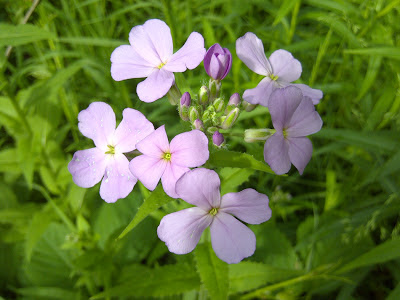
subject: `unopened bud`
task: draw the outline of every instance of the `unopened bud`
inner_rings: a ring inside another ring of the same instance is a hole
[[[232,127],[236,121],[238,117],[240,112],[239,108],[235,108],[230,112],[229,113],[222,121],[221,128],[226,129],[228,129]]]
[[[182,96],[180,100],[179,113],[180,116],[182,120],[187,121],[189,121],[189,107],[191,103],[191,98],[189,93],[187,92],[185,92]]]
[[[179,104],[179,101],[182,95],[180,91],[176,85],[175,82],[171,87],[167,94],[167,97],[169,101],[172,105],[176,105]]]
[[[215,145],[219,147],[224,143],[224,137],[219,131],[215,131],[212,137],[213,143]]]
[[[274,129],[246,129],[244,133],[244,138],[245,142],[251,143],[261,141],[265,141],[272,135],[277,131]]]
[[[192,124],[195,129],[202,130],[204,129],[204,125],[202,121],[200,119],[196,119],[193,123],[194,124]]]
[[[234,93],[230,98],[228,102],[228,105],[233,105],[237,107],[237,105],[238,107],[241,101],[240,96],[238,93]]]
[[[189,118],[191,123],[193,123],[195,120],[200,118],[200,114],[198,110],[195,106],[191,106],[189,109]]]
[[[180,100],[180,105],[183,106],[190,106],[191,104],[191,97],[189,92],[185,92],[182,96]]]
[[[215,101],[214,99],[213,105],[215,109],[217,112],[221,112],[222,111],[224,106],[224,102],[223,99],[219,98],[218,97]]]
[[[209,91],[207,87],[206,86],[202,86],[200,89],[199,94],[199,102],[201,105],[206,106],[209,102]]]
[[[243,100],[242,105],[246,112],[250,112],[254,110],[257,106],[257,104],[252,104],[248,102]]]
[[[220,92],[221,86],[221,81],[212,79],[211,78],[209,84],[210,98],[213,99],[214,99],[218,97]]]

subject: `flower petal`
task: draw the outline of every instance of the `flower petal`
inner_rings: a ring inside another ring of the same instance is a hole
[[[172,163],[167,163],[167,165],[161,179],[163,187],[164,190],[167,195],[173,198],[179,198],[179,197],[175,190],[177,180],[185,173],[189,171],[190,169],[186,167],[179,166]]]
[[[212,78],[210,70],[211,60],[215,55],[216,54],[224,54],[224,50],[222,48],[219,44],[214,44],[208,49],[204,57],[204,61],[203,61],[205,69],[207,73]]]
[[[116,122],[115,115],[110,105],[103,102],[92,102],[87,109],[81,111],[78,115],[78,127],[82,134],[87,137],[93,140],[96,146],[104,151],[104,154],[108,150],[107,146],[111,143],[113,134],[115,130]]]
[[[246,66],[254,72],[261,75],[267,76],[272,74],[272,68],[270,63],[267,58],[266,58],[262,41],[252,32],[247,32],[244,36],[237,39],[236,44],[236,52],[239,59],[243,61]]]
[[[291,53],[285,50],[279,49],[281,50],[274,51],[271,55],[269,59],[272,66],[272,71],[274,75],[279,77],[278,80],[288,82],[292,82],[296,80],[301,76],[302,70],[301,64],[298,60],[293,57]]]
[[[115,203],[118,199],[125,198],[132,190],[137,181],[137,180],[131,173],[129,169],[129,162],[127,158],[122,154],[115,154],[108,159],[104,177],[101,184],[100,189],[100,195],[105,201],[109,203]]]
[[[303,96],[311,98],[312,101],[314,105],[318,104],[322,98],[323,97],[323,93],[322,91],[317,89],[313,89],[307,85],[303,84],[293,84],[291,85],[301,89]]]
[[[275,90],[271,95],[268,106],[274,128],[279,131],[289,127],[288,125],[294,113],[300,104],[303,99],[303,96],[300,89],[296,88],[292,86],[288,86],[288,87],[280,89]]]
[[[222,260],[230,264],[234,263],[238,263],[243,259],[250,256],[254,253],[256,246],[256,238],[253,232],[245,225],[230,215],[223,212],[219,212],[214,218],[210,228],[212,246],[217,256]]]
[[[154,131],[154,127],[152,123],[140,112],[136,110],[130,108],[126,108],[123,112],[123,118],[116,130],[114,136],[115,150],[120,153],[130,152],[136,149],[136,144],[144,138]]]
[[[173,138],[170,144],[171,156],[171,162],[174,164],[187,167],[197,167],[202,165],[208,160],[209,156],[208,143],[208,139],[204,133],[199,130],[191,130],[193,131],[181,133]]]
[[[173,84],[175,79],[174,78],[174,73],[167,71],[163,68],[164,69],[155,69],[144,81],[140,82],[137,86],[137,94],[140,100],[146,102],[153,102],[165,96]]]
[[[163,68],[164,69],[171,72],[183,72],[187,69],[194,69],[203,61],[206,50],[204,47],[204,39],[202,35],[196,32],[192,32],[185,43],[181,49],[174,53]]]
[[[131,160],[129,164],[129,168],[131,172],[138,180],[142,182],[145,187],[150,190],[154,190],[166,168],[167,162],[160,158],[156,158],[145,155],[141,155],[136,157]]]
[[[81,187],[86,188],[92,187],[99,182],[104,175],[106,167],[106,155],[103,151],[98,148],[93,148],[89,149],[76,151],[71,161],[68,165],[68,171],[73,175],[73,180],[77,185]]]
[[[302,137],[313,134],[317,132],[321,129],[323,122],[315,107],[310,98],[304,97],[293,114],[287,127],[287,137]]]
[[[130,43],[137,53],[153,66],[156,67],[165,62],[169,59],[173,52],[172,35],[171,37],[170,29],[166,23],[157,19],[152,19],[147,21],[142,25],[136,26],[131,29],[129,36],[129,41]]]
[[[219,211],[231,214],[243,221],[250,224],[259,224],[264,222],[270,219],[271,215],[271,210],[268,205],[269,201],[268,197],[266,195],[259,193],[253,189],[246,189],[242,191],[237,193],[229,193],[224,195],[221,200],[221,206]]]
[[[281,133],[278,132],[273,135],[267,139],[264,148],[264,159],[275,173],[279,175],[285,174],[290,170],[291,164],[288,153],[289,149],[287,142]]]
[[[167,135],[165,130],[165,126],[162,125],[138,143],[136,144],[136,148],[145,155],[150,156],[154,158],[159,159],[163,158],[164,154],[170,151],[170,147]]]
[[[119,81],[128,79],[133,78],[141,78],[149,76],[153,72],[155,67],[142,58],[130,45],[123,45],[118,47],[112,52],[111,57],[111,75],[114,80]]]
[[[216,172],[214,171],[202,168],[197,168],[186,173],[177,181],[176,186],[176,192],[180,198],[189,203],[197,206],[208,212],[211,208],[220,206],[220,180]]]
[[[170,252],[177,254],[186,254],[192,251],[196,246],[200,238],[203,231],[211,224],[213,217],[199,208],[194,207],[166,215],[161,221],[157,229],[157,235],[167,246]]]
[[[256,88],[250,89],[245,91],[243,95],[243,99],[248,102],[252,104],[259,104],[263,106],[268,107],[269,99],[273,91],[275,91],[278,87],[278,86],[275,81],[271,80],[269,77],[265,77],[267,78],[262,79]]]
[[[289,152],[288,150],[290,160],[293,164],[298,170],[300,174],[301,176],[306,166],[310,160],[312,155],[312,149],[313,149],[311,141],[308,138],[304,137],[299,137],[297,138],[289,138],[287,139],[289,147]]]

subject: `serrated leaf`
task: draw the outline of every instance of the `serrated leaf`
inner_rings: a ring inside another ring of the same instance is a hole
[[[208,242],[197,245],[197,246],[194,252],[196,263],[197,269],[200,276],[202,282],[210,295],[211,299],[227,299],[229,287],[229,273],[228,264],[220,260],[215,254],[209,242]]]
[[[168,196],[164,191],[161,184],[150,194],[150,196],[145,199],[143,203],[132,220],[119,236],[118,239],[122,238],[134,228],[146,217],[152,212],[157,209],[166,204],[174,199]]]
[[[138,297],[162,297],[180,294],[190,290],[199,289],[200,285],[200,280],[194,268],[186,264],[180,264],[163,266],[152,269],[143,265],[138,265],[134,264],[124,268],[118,281],[119,283],[110,289],[96,295],[89,299],[100,299],[108,297],[127,297],[131,296]]]
[[[276,174],[272,170],[266,163],[259,161],[252,156],[246,153],[243,153],[225,150],[219,150],[210,154],[210,157],[207,163],[212,167],[225,167],[248,168],[262,171],[267,173]]]
[[[278,268],[268,265],[259,263],[247,262],[240,262],[242,263],[229,265],[230,293],[231,294],[248,291],[259,287],[268,283],[272,283],[281,281],[289,279],[303,274],[303,271],[297,270],[290,270]]]
[[[34,42],[46,39],[52,39],[56,36],[52,33],[36,26],[29,24],[13,25],[4,23],[0,23],[0,47],[5,46],[17,46]]]
[[[337,273],[341,274],[342,273],[348,272],[354,269],[370,265],[382,263],[400,257],[400,238],[395,240],[389,240],[375,247],[368,252],[356,258],[338,270]]]

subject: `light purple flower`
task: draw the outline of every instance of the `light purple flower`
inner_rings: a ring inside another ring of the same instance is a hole
[[[304,97],[301,90],[293,86],[288,87],[274,91],[271,95],[269,103],[269,109],[273,125],[276,131],[272,136],[267,139],[264,149],[264,158],[274,172],[278,174],[283,174],[289,171],[292,163],[298,170],[301,175],[312,156],[312,143],[306,136],[310,135],[319,131],[323,124],[322,120],[309,97]]]
[[[137,88],[137,92],[139,99],[145,102],[152,102],[163,97],[169,91],[175,80],[173,72],[183,72],[187,69],[194,69],[200,64],[204,57],[206,51],[204,47],[204,39],[200,33],[192,32],[183,47],[175,53],[173,53],[173,46],[170,28],[163,21],[156,19],[147,20],[143,25],[133,27],[129,35],[129,39],[130,45],[124,45],[120,46],[114,50],[111,56],[111,74],[113,79],[117,81],[133,78],[140,78],[147,77],[144,81],[138,84]]]
[[[246,90],[243,95],[244,100],[252,104],[260,104],[267,107],[271,95],[274,90],[291,85],[295,86],[303,92],[303,95],[309,97],[314,104],[318,104],[323,95],[322,91],[315,89],[303,84],[290,84],[299,78],[302,72],[302,68],[300,62],[293,57],[291,53],[285,50],[278,50],[272,53],[269,59],[266,58],[262,41],[253,33],[249,32],[236,41],[236,48],[237,56],[243,61],[246,66],[256,73],[267,77],[260,81],[256,88]]]
[[[179,179],[176,185],[176,191],[180,198],[191,204],[197,206],[167,215],[161,221],[157,231],[158,236],[166,245],[171,252],[178,254],[185,254],[191,252],[196,246],[204,230],[210,225],[212,247],[219,258],[228,263],[237,263],[254,253],[256,246],[256,239],[253,232],[236,218],[250,224],[259,224],[270,219],[272,210],[268,207],[269,200],[267,196],[259,193],[253,189],[246,189],[237,193],[227,193],[221,199],[220,190],[220,180],[216,172],[201,167],[188,172]]]
[[[207,74],[215,80],[221,80],[225,78],[229,72],[231,68],[232,62],[232,56],[230,52],[227,48],[222,48],[219,44],[215,44],[210,47],[206,54],[204,58],[204,66]]]
[[[171,197],[177,198],[178,196],[175,192],[175,185],[178,179],[192,167],[197,167],[202,165],[209,159],[208,140],[205,134],[198,130],[193,130],[189,132],[185,132],[174,137],[169,144],[164,124],[136,145],[137,149],[144,154],[131,160],[129,167],[133,175],[141,181],[145,187],[150,190],[154,190],[160,178],[165,192]]]
[[[125,198],[132,190],[137,180],[131,173],[129,169],[129,162],[123,153],[133,151],[137,142],[141,140],[149,134],[154,131],[154,127],[141,112],[133,109],[127,108],[123,111],[123,119],[116,130],[116,122],[115,115],[112,109],[108,104],[101,102],[95,102],[90,104],[88,108],[80,112],[78,116],[79,123],[78,125],[79,129],[83,135],[93,140],[96,147],[90,149],[77,151],[68,166],[68,169],[72,175],[75,183],[79,186],[85,188],[93,187],[96,184],[103,178],[100,188],[100,196],[107,202],[114,202],[121,198]]]

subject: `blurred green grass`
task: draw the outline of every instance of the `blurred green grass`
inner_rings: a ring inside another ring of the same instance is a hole
[[[265,224],[251,227],[257,234],[257,252],[246,262],[229,268],[231,298],[248,297],[271,299],[399,299],[400,273],[399,219],[400,167],[400,60],[400,1],[371,1],[354,0],[216,1],[132,1],[78,0],[40,1],[24,27],[18,27],[34,2],[24,0],[0,1],[0,52],[6,53],[8,45],[13,46],[8,56],[0,55],[0,293],[6,299],[86,299],[105,290],[119,298],[179,295],[183,299],[202,299],[208,297],[194,269],[192,256],[167,255],[166,247],[156,238],[156,226],[163,215],[179,208],[181,204],[173,203],[154,213],[117,244],[114,239],[129,222],[146,194],[146,189],[136,187],[131,195],[113,206],[105,204],[98,195],[98,187],[87,190],[76,187],[66,167],[75,150],[91,147],[91,142],[79,133],[76,115],[94,101],[105,101],[113,107],[119,120],[124,107],[140,109],[156,127],[167,123],[167,131],[172,136],[184,129],[177,119],[176,111],[165,99],[149,104],[139,102],[135,91],[139,78],[116,83],[110,76],[110,54],[118,45],[127,44],[130,29],[152,18],[161,18],[171,27],[175,50],[179,49],[192,31],[199,31],[205,38],[206,48],[217,42],[233,53],[233,68],[222,84],[225,97],[255,86],[261,78],[241,63],[235,54],[235,40],[251,30],[263,41],[267,55],[280,48],[290,51],[302,63],[303,71],[300,82],[322,90],[325,96],[316,108],[324,121],[323,129],[312,137],[315,152],[302,177],[293,169],[286,178],[253,171],[238,171],[240,188],[251,187],[270,196],[274,219]],[[202,66],[175,77],[181,90],[195,92],[207,78]],[[246,118],[244,114],[234,131],[271,126],[269,118],[261,112]],[[263,144],[244,144],[241,138],[233,137],[227,140],[231,150],[248,152],[262,161]],[[183,281],[185,271],[189,275],[180,286],[172,286],[164,279],[175,275]],[[154,286],[133,284],[143,279],[141,272],[155,281]]]

